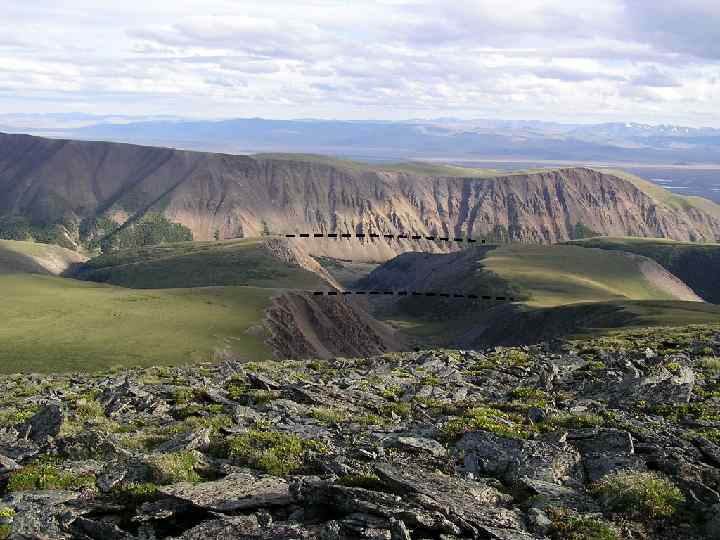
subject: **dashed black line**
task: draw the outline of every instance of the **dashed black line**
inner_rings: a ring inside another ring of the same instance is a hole
[[[472,243],[478,243],[485,244],[487,240],[478,240],[471,238],[458,237],[413,235],[403,234],[395,234],[359,233],[352,234],[348,233],[326,233],[299,233],[297,234],[285,234],[285,238],[319,238],[340,239],[338,238],[348,239],[352,238],[363,239],[367,238],[374,239],[384,238],[390,240],[394,239],[401,240],[423,240],[441,242]]]
[[[430,291],[426,292],[416,291],[388,291],[376,290],[338,291],[307,291],[315,296],[339,296],[360,295],[383,296],[401,296],[424,297],[433,297],[463,299],[504,302],[515,302],[515,297],[485,295],[454,293],[436,292]]]

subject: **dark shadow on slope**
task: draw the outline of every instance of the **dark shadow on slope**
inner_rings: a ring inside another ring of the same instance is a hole
[[[41,265],[30,256],[13,251],[0,249],[0,275],[5,274],[29,273],[36,274],[51,275],[51,272]]]
[[[719,244],[708,244],[677,242],[671,242],[664,240],[632,238],[619,238],[597,237],[572,242],[568,244],[589,248],[593,248],[614,251],[622,251],[644,256],[652,259],[689,286],[692,290],[706,301],[720,305],[720,248]]]
[[[613,329],[636,326],[674,326],[715,323],[720,323],[720,306],[695,302],[671,301],[618,301],[603,303],[584,303],[550,308],[534,309],[515,304],[498,306],[471,321],[467,320],[458,323],[459,332],[452,341],[453,346],[465,348],[480,348],[489,346],[530,344],[578,334],[601,334]]]

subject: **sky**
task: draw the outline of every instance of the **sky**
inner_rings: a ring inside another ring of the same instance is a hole
[[[630,121],[720,127],[720,3],[716,0],[313,0],[102,0],[3,0],[0,9],[0,113],[39,113],[78,112],[94,114],[167,115],[204,118],[255,117],[275,118],[410,119],[445,117],[523,119],[569,122]]]

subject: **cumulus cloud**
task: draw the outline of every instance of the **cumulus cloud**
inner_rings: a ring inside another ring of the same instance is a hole
[[[0,88],[4,89],[0,112],[43,109],[54,112],[78,105],[91,112],[230,116],[396,118],[439,116],[533,118],[549,120],[647,120],[719,124],[720,6],[716,0],[574,0],[454,0],[450,3],[430,0],[278,0],[263,3],[228,0],[146,1],[135,0],[68,0],[64,2],[5,0],[0,31]],[[656,117],[661,102],[663,118]]]

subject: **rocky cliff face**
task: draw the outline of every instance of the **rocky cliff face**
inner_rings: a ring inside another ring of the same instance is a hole
[[[720,218],[690,205],[670,208],[626,180],[590,169],[576,168],[492,178],[441,177],[315,160],[309,158],[285,159],[209,154],[120,144],[53,140],[17,135],[0,135],[0,215],[23,214],[34,220],[57,223],[72,217],[81,219],[109,213],[119,219],[132,219],[150,210],[161,211],[169,218],[190,227],[196,239],[228,238],[306,232],[358,232],[435,234],[539,243],[548,243],[571,239],[579,228],[605,235],[662,237],[682,240],[713,241],[720,239]],[[417,242],[375,241],[359,250],[365,260],[382,260],[404,251],[430,248]],[[313,240],[309,246],[314,253],[353,257],[358,247],[336,240]]]

